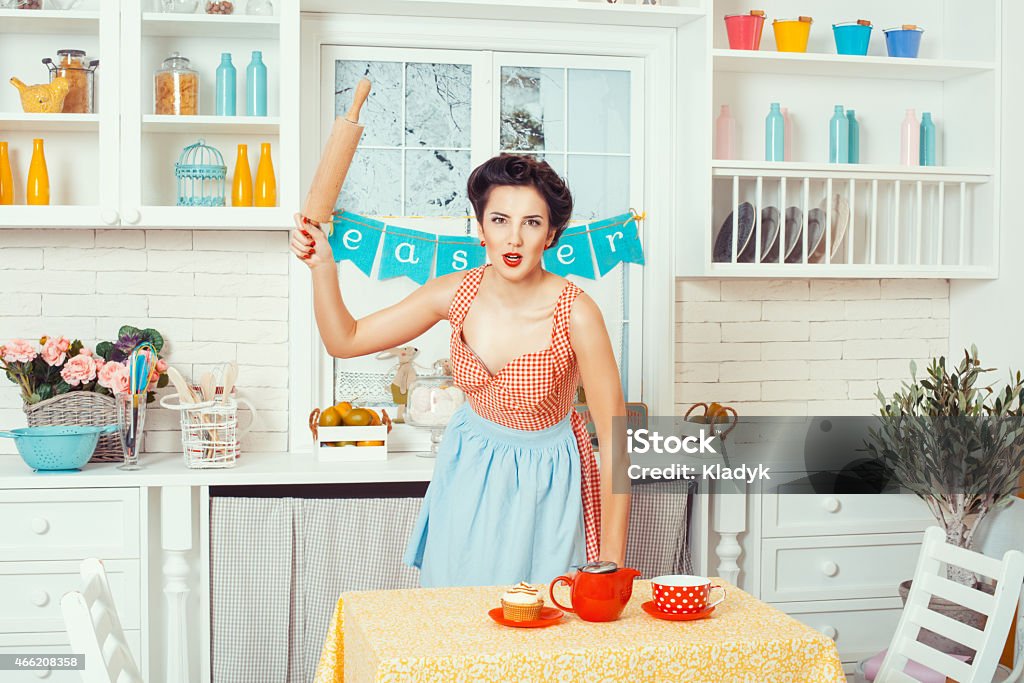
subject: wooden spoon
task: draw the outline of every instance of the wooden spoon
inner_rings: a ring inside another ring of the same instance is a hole
[[[202,390],[202,401],[211,401],[215,399],[216,393],[215,381],[212,372],[204,372],[200,379],[200,386]]]
[[[178,392],[179,402],[185,402],[194,403],[198,402],[195,394],[188,383],[178,370],[169,366],[167,369],[167,374],[170,380]]]
[[[223,386],[221,401],[224,402],[228,400],[234,388],[237,379],[238,369],[237,363],[232,361],[228,366],[225,372]]]

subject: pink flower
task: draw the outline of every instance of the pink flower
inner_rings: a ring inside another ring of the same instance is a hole
[[[90,356],[94,355],[92,350],[87,348],[88,347],[82,347],[79,353],[82,355],[86,356]]]
[[[70,342],[67,338],[59,337],[49,337],[45,342],[40,355],[49,366],[60,366],[67,360],[67,352],[70,346]]]
[[[109,361],[102,365],[102,369],[98,372],[98,383],[102,386],[109,389],[116,394],[129,392],[129,372],[127,366],[121,363],[114,361]]]
[[[88,355],[84,348],[79,355],[72,358],[68,361],[60,373],[65,382],[71,386],[77,386],[91,381],[96,378],[96,365],[89,353]]]
[[[162,374],[166,373],[168,366],[167,361],[163,359],[159,359],[156,364],[156,370],[158,374]]]
[[[2,358],[6,363],[17,362],[28,363],[35,359],[38,354],[33,345],[23,339],[12,339],[8,344],[3,347],[3,354]]]

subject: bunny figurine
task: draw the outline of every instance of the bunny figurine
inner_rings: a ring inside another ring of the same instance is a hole
[[[423,367],[413,362],[419,352],[419,348],[413,346],[395,347],[381,352],[376,355],[376,359],[383,360],[390,358],[398,358],[397,368],[390,387],[393,399],[397,406],[397,414],[394,422],[404,422],[404,413],[407,401],[409,385],[417,375],[416,367]]]

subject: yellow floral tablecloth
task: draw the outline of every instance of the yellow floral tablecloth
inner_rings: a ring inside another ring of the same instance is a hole
[[[619,620],[607,623],[588,623],[569,613],[555,626],[537,629],[518,629],[501,626],[490,619],[486,612],[498,605],[503,587],[464,587],[342,593],[327,635],[315,679],[316,683],[379,681],[651,681],[705,683],[846,683],[834,643],[824,635],[737,588],[715,578],[728,589],[728,597],[708,619],[676,622],[653,619],[640,606],[652,598],[649,581],[636,581],[630,602]],[[559,601],[568,602],[567,589],[560,588]]]

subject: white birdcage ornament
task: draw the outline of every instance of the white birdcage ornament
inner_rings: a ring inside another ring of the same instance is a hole
[[[177,180],[177,205],[199,207],[225,207],[226,166],[222,154],[215,148],[205,144],[205,140],[201,139],[196,143],[185,147],[175,165],[175,176]]]

